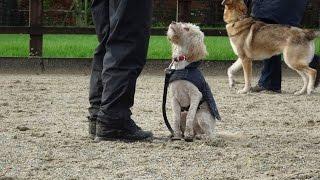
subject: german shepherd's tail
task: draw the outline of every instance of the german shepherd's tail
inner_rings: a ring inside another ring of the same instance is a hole
[[[320,37],[320,31],[310,30],[305,30],[305,37],[310,41],[314,40],[315,38]]]

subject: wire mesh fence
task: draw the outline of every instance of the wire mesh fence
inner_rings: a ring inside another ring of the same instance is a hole
[[[29,14],[28,10],[29,10],[27,1],[26,4],[22,4],[26,2],[14,0],[0,0],[0,26],[23,26],[28,24],[28,14]]]
[[[43,13],[42,22],[44,26],[67,26],[88,27],[93,25],[91,15],[90,8],[91,0],[43,0]],[[207,27],[224,27],[223,16],[223,8],[221,5],[221,0],[192,0],[191,5],[190,22],[199,24],[200,26]],[[0,0],[0,26],[28,26],[29,22],[29,0]],[[154,0],[153,27],[161,27],[166,26],[173,20],[175,20],[176,14],[176,0]],[[303,27],[320,28],[320,5],[319,0],[311,0],[309,4],[302,23]]]

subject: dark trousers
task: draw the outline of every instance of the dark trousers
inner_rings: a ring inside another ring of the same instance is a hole
[[[263,61],[263,67],[260,78],[258,84],[263,87],[269,90],[281,90],[282,73],[281,68],[281,63],[282,65],[281,59],[281,55],[276,55],[278,56],[274,56],[268,59]]]
[[[90,82],[89,100],[90,104],[89,111],[91,117],[117,128],[122,128],[130,119],[131,112],[130,109],[134,103],[134,97],[136,85],[136,81],[142,70],[146,62],[146,58],[150,33],[152,6],[152,0],[93,0],[92,5],[92,14],[99,42],[95,52],[92,64],[92,72]]]

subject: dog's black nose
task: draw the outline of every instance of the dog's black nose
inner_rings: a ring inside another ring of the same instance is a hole
[[[172,21],[171,24],[176,24],[176,22],[174,21]]]

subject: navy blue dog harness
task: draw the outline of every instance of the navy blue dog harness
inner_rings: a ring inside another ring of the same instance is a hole
[[[164,88],[163,105],[162,107],[164,119],[167,126],[170,132],[173,134],[173,131],[167,119],[165,105],[166,103],[167,91],[169,84],[170,83],[177,80],[185,80],[190,82],[197,87],[202,94],[202,99],[199,104],[199,107],[203,102],[207,102],[209,106],[210,112],[215,119],[221,120],[215,101],[210,88],[204,77],[202,73],[198,68],[201,63],[199,60],[198,62],[194,62],[185,67],[185,69],[178,70],[172,69],[166,69],[165,84]],[[182,109],[185,110],[186,108]]]

